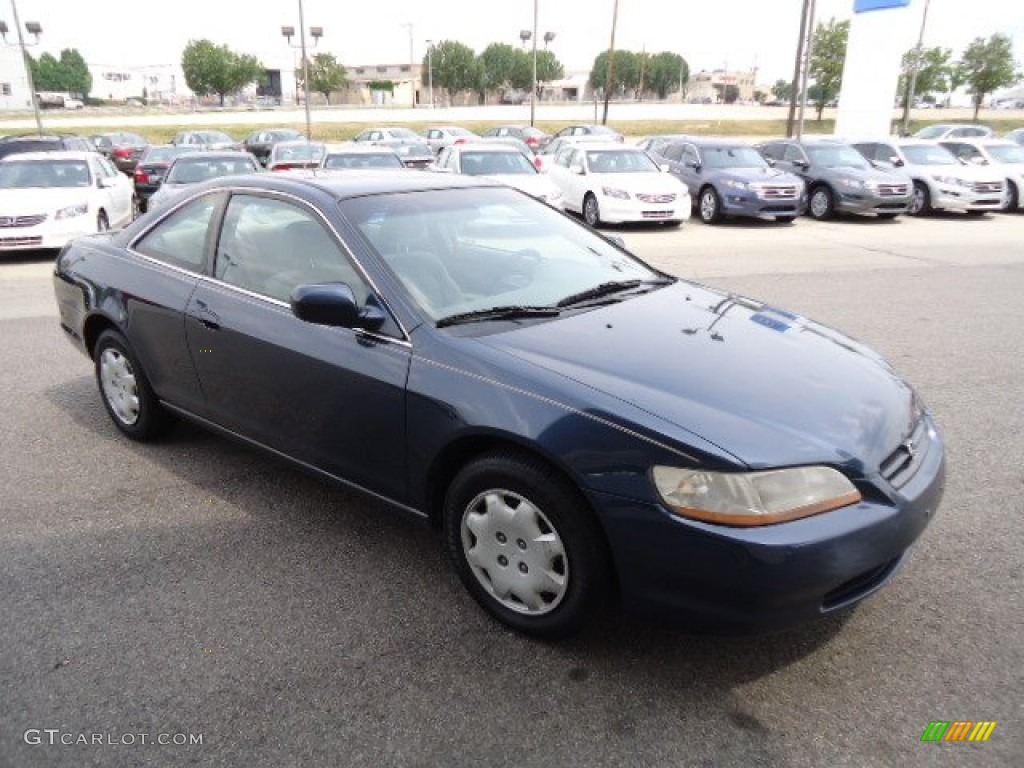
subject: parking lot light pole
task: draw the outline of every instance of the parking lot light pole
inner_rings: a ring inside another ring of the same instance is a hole
[[[313,139],[311,124],[310,100],[309,65],[307,52],[306,31],[304,19],[304,10],[302,0],[298,0],[300,43],[297,47],[301,50],[303,81],[303,95],[305,111],[306,133],[307,140]],[[281,31],[290,46],[296,48],[290,41],[295,32],[294,26],[282,26]],[[313,38],[314,48],[323,34],[323,27],[310,27],[310,34]]]
[[[25,69],[30,100],[33,106],[34,114],[38,135],[42,137],[43,131],[39,102],[35,90],[34,79],[32,73],[32,68],[27,49],[29,45],[25,41],[15,0],[11,0],[15,28],[18,40],[17,45],[21,51],[23,64]],[[25,28],[29,33],[34,35],[35,41],[30,45],[38,45],[42,27],[38,22],[25,22]],[[0,21],[0,37],[9,45],[16,45],[11,43],[7,43],[6,36],[9,30],[5,22]]]
[[[435,105],[434,98],[433,80],[432,71],[433,40],[427,40],[428,81],[430,108],[433,109]]]
[[[931,0],[925,0],[918,41],[914,53],[914,58],[911,72],[909,78],[902,116],[901,133],[905,136],[909,134],[910,114],[915,93],[917,78],[922,65],[923,44],[929,8]]]
[[[534,0],[533,5],[532,53],[532,72],[531,85],[530,108],[530,123],[531,127],[535,125],[536,93],[537,87],[537,40],[538,18],[538,0]]]

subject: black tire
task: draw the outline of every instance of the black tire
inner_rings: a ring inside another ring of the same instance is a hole
[[[100,210],[97,216],[97,232],[104,232],[110,230],[109,220],[105,211]]]
[[[897,213],[888,212],[886,213],[881,213],[877,214],[878,219],[891,220],[896,218],[901,214]]]
[[[922,216],[929,214],[932,209],[930,198],[930,193],[926,184],[919,181],[913,181],[915,199],[907,211],[909,215]]]
[[[94,347],[95,374],[101,398],[110,418],[121,432],[133,440],[144,441],[155,439],[164,431],[170,420],[166,411],[162,408],[132,350],[124,336],[116,330],[108,329],[101,334]],[[124,366],[124,372],[119,381],[115,373],[115,369]],[[137,401],[133,416],[130,401],[133,396]],[[131,381],[124,376],[131,376]]]
[[[481,456],[465,466],[450,484],[444,503],[444,526],[448,553],[464,586],[486,611],[511,628],[540,638],[557,639],[575,634],[598,613],[606,601],[612,584],[610,558],[600,525],[577,490],[543,462],[513,451],[502,451]],[[520,513],[537,522],[536,530],[553,540],[538,545],[535,537],[517,532]],[[544,592],[535,586],[540,574],[552,574],[563,579],[563,585],[551,585],[558,592]],[[477,550],[475,564],[468,558]],[[550,553],[560,547],[561,555]],[[496,504],[503,505],[495,515]],[[504,600],[496,593],[504,591]]]
[[[716,190],[712,187],[708,186],[701,190],[698,199],[698,209],[699,215],[703,223],[711,225],[715,224],[721,221],[722,217],[721,208],[721,200]]]
[[[1007,198],[1001,210],[1005,212],[1011,212],[1016,211],[1020,202],[1019,191],[1015,183],[1008,180],[1007,193]]]
[[[593,228],[597,228],[601,225],[600,210],[599,205],[595,195],[589,192],[585,196],[583,201],[582,210],[583,218],[587,225]]]
[[[787,215],[788,216],[776,216],[775,219],[776,222],[782,224],[790,224],[795,221],[796,217]]]
[[[820,221],[829,219],[833,217],[835,212],[835,198],[833,192],[829,187],[822,184],[812,188],[808,201],[807,213],[814,219]]]

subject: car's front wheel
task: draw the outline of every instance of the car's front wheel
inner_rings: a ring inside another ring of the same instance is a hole
[[[601,222],[599,204],[594,193],[587,193],[584,199],[583,206],[583,218],[587,225],[593,228],[597,228]]]
[[[443,512],[448,551],[461,581],[479,604],[500,621],[520,632],[551,639],[574,635],[597,612],[608,595],[611,571],[604,538],[593,514],[576,489],[545,464],[515,452],[495,452],[472,461],[459,472],[448,489]]]
[[[918,216],[925,215],[931,211],[931,206],[930,193],[926,184],[920,181],[915,181],[912,200],[907,212],[911,215]]]
[[[1003,206],[1001,210],[1006,211],[1014,211],[1018,208],[1020,199],[1019,196],[1019,191],[1015,183],[1011,181],[1008,181],[1007,192],[1006,198]]]
[[[817,187],[812,191],[809,202],[808,209],[811,216],[816,220],[823,220],[831,218],[834,212],[834,197],[832,191],[827,187],[822,185]]]
[[[117,428],[127,436],[135,440],[144,441],[157,437],[167,425],[168,417],[159,402],[127,341],[121,333],[111,329],[103,332],[98,339],[94,350],[95,374],[104,406]]]
[[[719,196],[713,187],[707,187],[700,193],[699,204],[699,211],[701,219],[705,224],[713,224],[718,223],[721,219],[721,206]]]

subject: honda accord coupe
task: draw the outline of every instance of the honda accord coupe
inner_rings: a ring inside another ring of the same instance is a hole
[[[887,584],[935,513],[943,489],[944,449],[939,430],[914,389],[877,354],[835,330],[784,310],[663,274],[582,224],[517,190],[477,178],[428,174],[307,172],[223,177],[196,185],[121,231],[76,239],[58,257],[54,282],[61,326],[74,345],[92,360],[102,402],[117,429],[132,440],[156,439],[172,417],[182,417],[265,450],[331,482],[354,487],[441,530],[455,569],[472,597],[497,619],[518,630],[548,639],[572,634],[611,601],[681,619],[690,627],[739,632],[785,626],[845,608]]]

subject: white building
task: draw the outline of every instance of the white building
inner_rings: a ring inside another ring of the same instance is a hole
[[[191,93],[185,84],[183,75],[178,64],[138,66],[134,67],[105,64],[88,65],[92,78],[92,89],[90,95],[96,98],[111,101],[125,101],[129,99],[146,99],[151,103],[174,103],[191,97]]]
[[[20,50],[16,47],[0,46],[0,110],[32,110],[32,103],[25,66]]]

